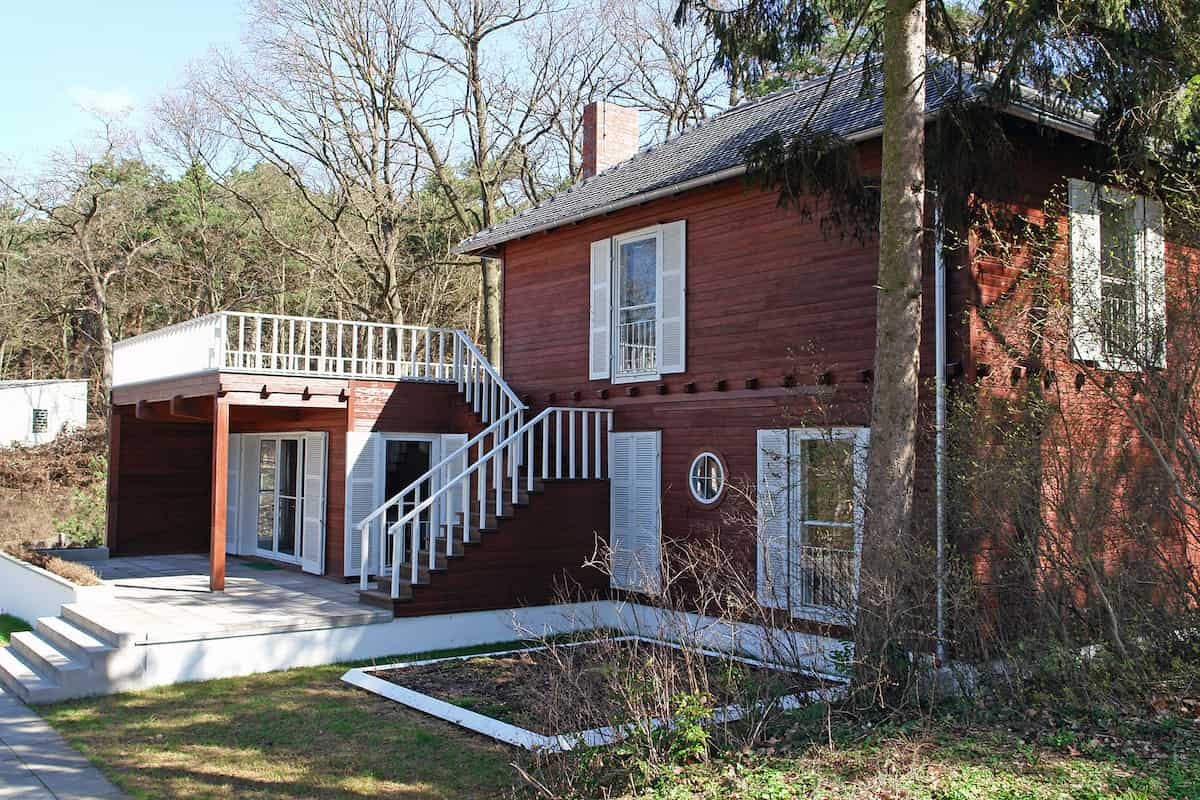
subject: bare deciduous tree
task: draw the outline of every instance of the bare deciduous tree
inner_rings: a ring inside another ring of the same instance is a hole
[[[84,334],[98,350],[100,374],[97,389],[105,407],[113,376],[112,346],[113,340],[111,285],[146,263],[149,250],[160,238],[152,225],[148,223],[152,176],[130,141],[112,121],[105,125],[105,133],[96,151],[79,150],[56,157],[43,175],[23,185],[12,179],[0,178],[0,184],[17,197],[42,226],[47,245],[41,254],[59,268],[64,285],[77,284],[79,292],[63,292],[58,298],[67,302],[80,297],[81,307],[63,307],[60,312],[85,316]]]

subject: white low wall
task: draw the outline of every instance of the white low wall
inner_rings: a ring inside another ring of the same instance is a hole
[[[110,654],[105,669],[108,686],[96,686],[96,691],[105,693],[333,663],[390,659],[424,652],[482,645],[604,628],[626,633],[672,640],[687,637],[713,649],[731,648],[762,659],[785,651],[770,637],[781,636],[814,670],[833,673],[832,656],[846,644],[833,639],[794,632],[768,631],[757,626],[732,624],[701,616],[667,613],[651,607],[605,601],[395,619],[390,622],[332,628],[243,635],[188,641],[151,643],[126,646]]]
[[[627,634],[682,643],[690,643],[721,652],[737,652],[763,661],[796,665],[803,664],[814,671],[835,679],[846,678],[843,665],[849,663],[854,643],[808,633],[726,620],[696,614],[616,601],[612,605],[618,628]]]
[[[108,673],[112,692],[332,663],[359,661],[439,650],[507,642],[515,639],[593,629],[599,624],[614,627],[616,622],[611,603],[601,602],[462,613],[398,619],[385,623],[179,642],[145,644],[123,649],[113,656]]]
[[[63,604],[73,603],[87,606],[88,600],[101,596],[106,597],[112,594],[109,586],[80,586],[40,568],[0,551],[0,613],[8,613],[32,623],[39,617],[59,615]]]

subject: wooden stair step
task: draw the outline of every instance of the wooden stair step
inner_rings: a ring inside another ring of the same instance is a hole
[[[402,581],[399,591],[399,597],[394,601],[390,594],[390,585],[387,590],[379,589],[358,590],[359,601],[363,603],[391,610],[394,602],[407,602],[413,599],[412,587],[406,581]]]
[[[478,513],[474,510],[471,515],[472,525],[473,530],[495,531],[497,528],[497,518],[494,514],[490,513],[486,515],[481,524]],[[450,524],[461,529],[464,515],[460,512],[455,515],[454,522]]]
[[[443,523],[442,527],[449,532],[458,546],[462,547],[464,543],[462,524],[453,524]],[[465,544],[479,544],[482,540],[481,532],[477,528],[474,527],[468,532]]]

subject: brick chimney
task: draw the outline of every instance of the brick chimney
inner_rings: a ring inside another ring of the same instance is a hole
[[[585,106],[583,120],[582,165],[584,178],[590,177],[637,154],[639,139],[638,109],[619,106],[601,99]]]

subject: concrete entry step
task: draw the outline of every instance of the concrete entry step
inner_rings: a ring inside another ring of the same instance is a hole
[[[52,702],[61,698],[63,688],[57,683],[39,673],[9,647],[0,648],[0,682],[22,700],[31,703]]]
[[[65,653],[77,654],[89,657],[98,656],[114,650],[113,646],[60,617],[44,617],[36,620],[35,629],[42,637]]]
[[[40,673],[54,678],[60,684],[68,682],[71,673],[85,673],[90,665],[88,660],[82,657],[76,658],[62,651],[36,633],[26,631],[13,634],[11,638],[12,649],[24,661]]]

